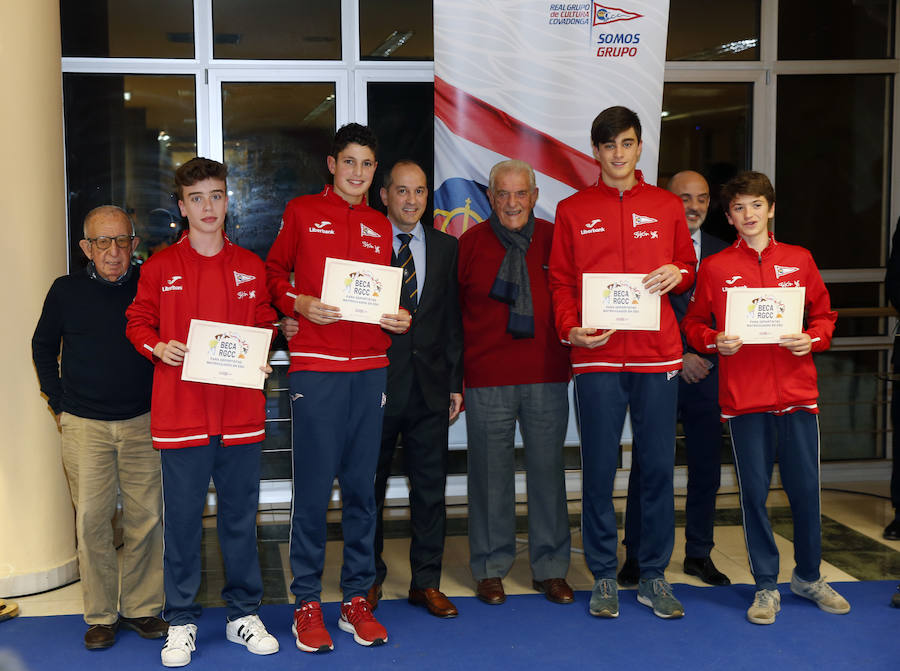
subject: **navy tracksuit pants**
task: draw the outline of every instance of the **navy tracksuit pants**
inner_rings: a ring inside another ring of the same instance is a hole
[[[339,481],[342,503],[343,557],[341,585],[345,602],[356,596],[365,596],[375,579],[374,538],[377,512],[374,483],[379,454],[382,429],[386,368],[354,372],[297,371],[289,374],[292,415],[293,445],[293,498],[289,555],[293,578],[291,588],[297,607],[305,601],[319,601],[327,537],[326,516],[335,477]]]
[[[260,466],[260,443],[224,447],[219,436],[212,436],[208,445],[160,450],[164,512],[164,581],[165,603],[163,618],[172,625],[194,624],[201,614],[201,607],[195,600],[201,581],[202,558],[201,553],[202,517],[211,477],[215,485],[217,496],[217,532],[224,563],[226,582],[221,592],[227,607],[227,619],[232,620],[256,613],[264,593],[258,557],[256,522],[259,498]]]
[[[820,502],[819,435],[817,415],[802,410],[789,414],[755,413],[737,416],[729,420],[736,469],[739,481],[744,530],[751,570],[758,589],[776,590],[779,567],[779,557],[766,507],[774,462],[777,456],[782,483],[789,500],[793,520],[795,572],[801,581],[818,580],[821,557],[821,523]]]
[[[598,372],[578,374],[575,379],[582,440],[583,499],[582,531],[586,562],[594,578],[615,578],[617,566],[616,555],[618,540],[612,494],[618,462],[620,441],[626,410],[630,407],[634,441],[634,455],[641,472],[641,542],[638,556],[642,579],[662,578],[670,559],[674,541],[674,518],[673,479],[678,379],[665,373]]]

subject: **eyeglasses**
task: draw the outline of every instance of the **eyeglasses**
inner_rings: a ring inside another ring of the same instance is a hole
[[[116,237],[100,236],[93,238],[84,238],[90,243],[97,246],[98,249],[103,250],[109,249],[113,241],[115,241],[116,246],[121,249],[128,249],[135,237],[134,235],[121,235]]]

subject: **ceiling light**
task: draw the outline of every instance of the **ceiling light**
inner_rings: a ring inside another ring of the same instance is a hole
[[[369,54],[372,57],[386,58],[410,40],[414,36],[414,31],[402,31],[394,30],[384,41]]]

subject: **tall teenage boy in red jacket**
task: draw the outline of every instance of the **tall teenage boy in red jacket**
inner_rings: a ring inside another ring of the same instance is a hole
[[[603,331],[582,327],[582,273],[642,273],[644,287],[651,293],[683,292],[693,284],[696,259],[681,200],[673,194],[645,183],[636,166],[641,154],[641,124],[636,114],[624,107],[611,107],[598,114],[591,127],[591,144],[602,173],[597,184],[562,201],[558,206],[550,264],[550,279],[558,336],[571,344],[571,360],[576,383],[582,440],[583,496],[582,530],[586,562],[596,581],[589,606],[592,616],[618,617],[616,574],[617,528],[612,493],[626,408],[630,407],[634,438],[633,453],[641,472],[641,526],[639,602],[652,608],[657,617],[680,618],[684,611],[664,577],[674,544],[673,468],[678,380],[677,373],[682,368],[682,344],[675,316],[667,296],[661,295],[660,330]]]
[[[299,330],[289,341],[290,354],[289,383],[292,403],[294,491],[290,543],[290,559],[296,608],[292,628],[298,649],[308,652],[326,652],[334,646],[324,625],[320,605],[321,583],[327,536],[326,514],[335,476],[339,480],[342,496],[343,562],[341,581],[344,600],[338,625],[363,646],[379,645],[387,642],[387,631],[374,617],[365,598],[375,579],[374,538],[377,511],[373,483],[380,449],[390,337],[384,332],[403,333],[410,327],[408,311],[384,315],[379,325],[343,321],[337,307],[322,303],[320,297],[326,256],[390,266],[392,230],[388,218],[366,205],[366,195],[375,173],[377,141],[370,128],[351,123],[338,130],[326,163],[335,180],[320,193],[292,199],[284,212],[282,227],[268,255],[266,264],[270,291],[277,307],[286,315],[299,321]]]
[[[226,165],[204,158],[194,158],[176,170],[175,181],[180,211],[189,221],[189,231],[177,243],[152,256],[143,267],[134,303],[127,309],[127,338],[155,364],[151,405],[151,430],[154,446],[160,450],[164,509],[164,562],[165,618],[170,624],[161,663],[172,667],[188,665],[194,648],[200,607],[195,601],[201,578],[202,515],[211,476],[217,491],[217,530],[226,570],[226,584],[221,593],[227,605],[227,639],[245,645],[254,654],[277,653],[278,641],[268,633],[256,614],[264,591],[257,554],[256,531],[260,470],[260,444],[264,437],[265,399],[259,390],[183,381],[180,376],[191,318],[272,328],[276,315],[269,302],[263,263],[256,255],[231,243],[223,233],[227,208]]]
[[[743,172],[726,184],[721,193],[728,219],[740,236],[733,246],[704,261],[687,316],[681,323],[689,344],[698,351],[719,351],[719,401],[723,419],[729,423],[740,490],[746,544],[757,591],[746,617],[755,624],[772,624],[781,605],[778,589],[779,556],[765,506],[776,455],[782,482],[789,499],[794,525],[795,566],[790,585],[792,592],[815,602],[824,611],[837,614],[849,612],[851,606],[820,577],[821,539],[819,464],[819,441],[816,370],[811,353],[828,349],[837,315],[831,310],[829,295],[808,249],[777,242],[768,230],[768,223],[774,216],[775,192],[767,176],[757,172]],[[744,344],[740,338],[722,331],[726,315],[726,290],[738,287],[805,287],[805,327],[802,332],[783,336],[778,344]]]

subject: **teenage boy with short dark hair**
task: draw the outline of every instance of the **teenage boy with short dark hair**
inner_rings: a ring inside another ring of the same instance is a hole
[[[641,154],[641,124],[636,114],[624,107],[611,107],[598,114],[591,128],[592,151],[602,171],[597,184],[562,201],[558,206],[549,273],[558,335],[571,346],[571,358],[578,397],[582,441],[583,491],[582,532],[587,565],[596,579],[589,608],[592,616],[618,617],[616,574],[617,529],[612,493],[618,460],[620,438],[626,411],[630,407],[634,435],[633,454],[641,469],[641,528],[639,602],[652,608],[657,617],[681,617],[684,612],[664,576],[674,544],[673,472],[678,373],[682,366],[682,345],[677,322],[665,293],[681,293],[693,284],[696,260],[682,202],[675,194],[645,183],[636,166]],[[661,294],[660,330],[602,331],[582,327],[582,274],[587,272],[641,273],[646,290]]]
[[[175,178],[179,209],[189,222],[189,231],[174,245],[154,254],[142,268],[136,296],[128,310],[126,335],[138,351],[151,360],[155,365],[151,406],[151,430],[154,447],[160,450],[164,509],[164,561],[165,619],[170,623],[166,644],[161,653],[163,666],[175,667],[189,664],[196,641],[196,622],[202,608],[195,601],[201,578],[202,517],[211,476],[216,486],[218,535],[226,570],[226,584],[222,591],[228,613],[227,640],[245,645],[254,655],[278,652],[278,641],[267,632],[257,613],[264,592],[257,552],[256,523],[260,473],[260,446],[264,437],[265,397],[259,390],[183,381],[180,373],[192,318],[273,329],[276,315],[269,302],[263,263],[256,255],[233,244],[224,233],[227,206],[226,165],[204,158],[193,158],[178,169]]]
[[[819,442],[816,369],[810,353],[828,349],[837,316],[831,309],[829,295],[808,249],[777,242],[767,228],[775,213],[775,192],[766,176],[757,172],[743,172],[723,186],[722,197],[729,223],[737,229],[737,243],[704,261],[683,329],[690,345],[699,351],[719,351],[719,401],[723,418],[729,423],[740,489],[746,545],[757,590],[746,617],[755,624],[772,624],[781,605],[777,585],[779,558],[765,506],[776,456],[783,485],[789,499],[793,519],[795,565],[790,584],[793,593],[814,601],[824,611],[837,614],[849,612],[851,606],[820,577],[821,542]],[[800,333],[784,335],[778,344],[744,344],[740,338],[720,330],[725,323],[727,289],[737,287],[805,287],[805,329]]]
[[[365,598],[375,578],[374,541],[376,514],[374,479],[380,449],[389,336],[384,332],[403,333],[409,328],[410,314],[402,307],[399,314],[385,314],[378,325],[343,321],[337,307],[322,303],[320,297],[326,256],[390,266],[392,230],[388,218],[368,206],[365,198],[375,173],[377,140],[368,127],[350,123],[338,130],[326,165],[335,180],[320,193],[290,200],[283,216],[282,227],[267,257],[268,283],[276,305],[284,314],[299,321],[299,330],[289,341],[291,356],[289,379],[292,406],[294,491],[290,543],[290,559],[296,608],[292,628],[298,649],[308,652],[326,652],[334,646],[324,625],[320,606],[321,582],[327,536],[326,516],[335,476],[339,480],[342,495],[343,563],[341,582],[344,600],[338,625],[362,645],[378,645],[387,642],[387,631],[374,617]]]

